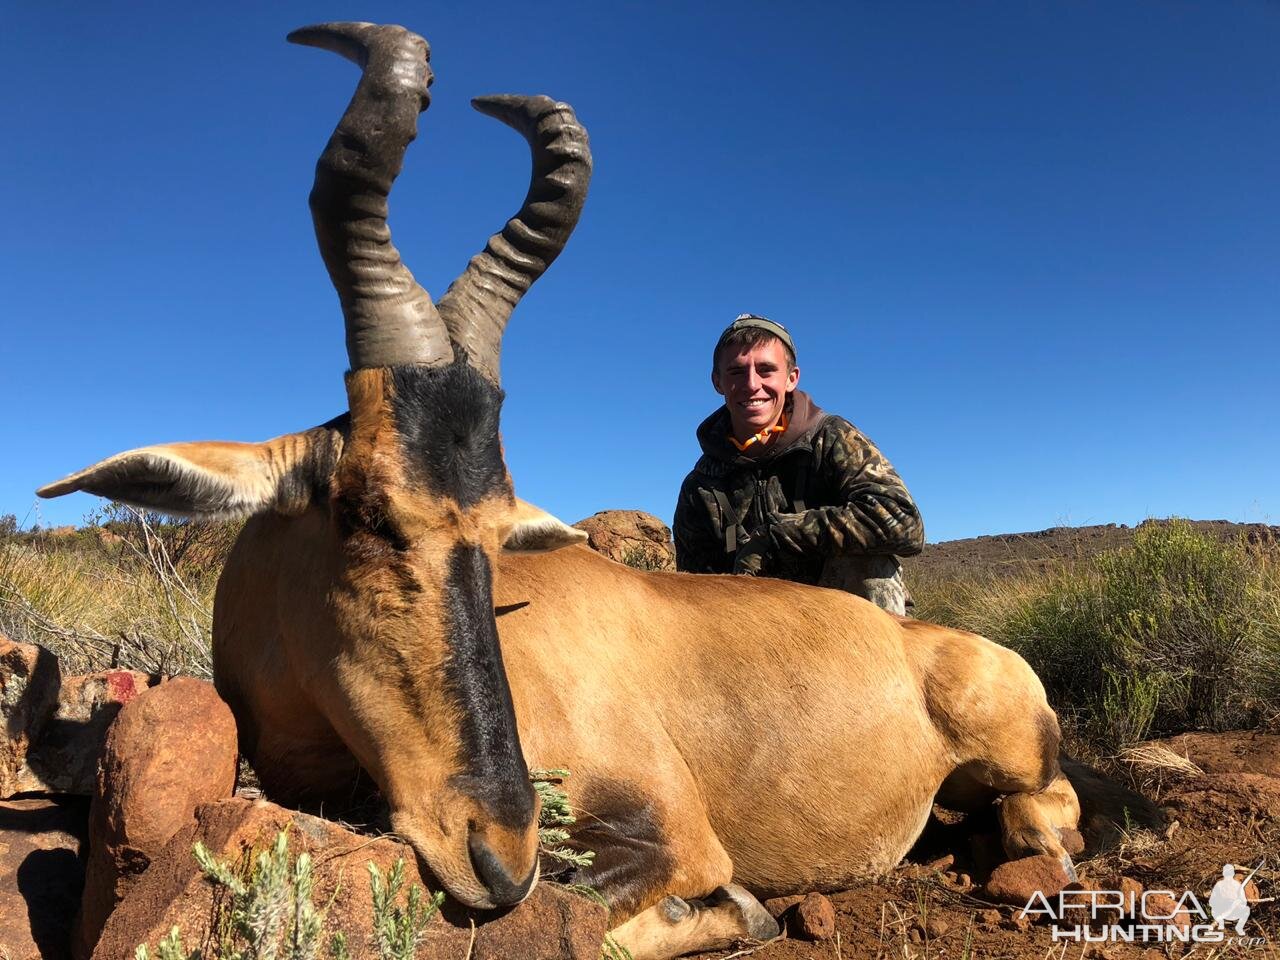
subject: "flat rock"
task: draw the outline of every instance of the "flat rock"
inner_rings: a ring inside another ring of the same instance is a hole
[[[1056,858],[1044,854],[1003,863],[994,869],[986,884],[986,893],[991,900],[1021,907],[1025,906],[1034,893],[1041,893],[1048,899],[1056,896],[1070,881],[1063,866]]]
[[[314,864],[313,904],[326,910],[322,940],[339,931],[345,934],[352,958],[371,957],[372,902],[367,867],[373,862],[386,874],[398,858],[404,860],[405,885],[436,889],[435,881],[423,876],[411,847],[393,838],[358,835],[332,822],[285,809],[264,801],[235,798],[202,805],[196,809],[195,822],[177,833],[134,884],[108,920],[93,955],[94,960],[116,960],[133,956],[138,943],[154,945],[177,924],[186,950],[191,951],[209,931],[214,912],[215,888],[203,876],[190,851],[198,840],[223,862],[238,862],[246,853],[270,847],[279,831],[287,827],[291,854],[310,853]],[[549,883],[540,883],[525,902],[506,912],[476,912],[450,902],[428,923],[415,960],[469,956],[474,960],[598,960],[608,922],[606,910],[595,901]]]
[[[70,957],[69,922],[79,903],[84,873],[80,853],[87,831],[88,802],[81,798],[41,798],[0,801],[0,956],[9,960],[65,960]]]
[[[198,805],[232,796],[237,768],[236,726],[230,710],[207,681],[179,677],[147,690],[123,706],[107,733],[90,816],[90,839],[84,896],[73,939],[73,954],[78,958],[89,958],[110,912],[175,834],[194,823]]]
[[[804,900],[804,895],[789,895],[766,899],[762,904],[765,909],[775,920],[779,920],[786,912]]]
[[[21,781],[29,750],[52,717],[57,706],[60,672],[58,661],[50,651],[36,645],[17,643],[0,634],[0,730],[0,797],[9,797],[23,789]]]
[[[148,675],[137,671],[113,670],[89,675],[64,677],[58,691],[56,709],[27,755],[25,765],[18,773],[15,785],[19,791],[91,796],[95,789],[98,765],[107,729],[123,706],[154,683]]]

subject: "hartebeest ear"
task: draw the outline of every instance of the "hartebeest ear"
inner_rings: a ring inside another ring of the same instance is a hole
[[[52,498],[81,490],[138,507],[178,516],[209,518],[244,517],[270,509],[293,515],[304,510],[318,490],[324,490],[342,449],[346,415],[322,426],[258,443],[210,441],[155,445],[120,453],[36,491],[38,496]]]
[[[546,552],[586,541],[588,537],[586,532],[567,525],[552,515],[535,506],[517,498],[513,526],[505,538],[502,550],[513,553],[531,553]]]

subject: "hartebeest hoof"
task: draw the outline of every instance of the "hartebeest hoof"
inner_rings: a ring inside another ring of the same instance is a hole
[[[751,939],[762,941],[768,941],[780,935],[781,929],[777,921],[754,896],[737,884],[727,884],[718,888],[702,903],[704,907],[711,908],[728,903],[734,904],[741,913],[746,932],[745,936]]]

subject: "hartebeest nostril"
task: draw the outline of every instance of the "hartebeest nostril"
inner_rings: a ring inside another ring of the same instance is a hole
[[[537,870],[537,861],[521,881],[515,882],[506,867],[498,858],[480,834],[472,833],[468,840],[468,848],[472,867],[477,877],[489,892],[495,907],[512,906],[521,902],[528,894],[536,878]]]

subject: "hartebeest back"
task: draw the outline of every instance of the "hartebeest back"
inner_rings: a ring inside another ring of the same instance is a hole
[[[573,798],[584,811],[574,840],[597,851],[595,863],[579,877],[610,899],[618,941],[640,960],[776,934],[777,926],[753,896],[831,888],[893,866],[919,833],[938,792],[975,804],[1006,793],[1000,812],[1009,852],[1039,850],[1066,857],[1057,832],[1078,819],[1077,800],[1057,767],[1058,726],[1039,683],[1020,657],[979,637],[896,618],[848,594],[774,581],[636,572],[577,547],[542,556],[515,556],[579,543],[585,536],[515,498],[500,447],[498,356],[502,331],[518,299],[561,251],[581,211],[591,168],[586,135],[568,107],[543,97],[489,97],[475,104],[521,131],[532,146],[533,177],[523,205],[435,305],[401,262],[386,226],[387,198],[432,82],[426,42],[399,27],[334,23],[295,32],[290,39],[339,51],[363,67],[361,83],[317,165],[311,204],[320,248],[343,307],[350,360],[347,414],[311,430],[258,444],[196,443],[155,446],[120,454],[38,491],[46,497],[81,490],[177,514],[250,517],[222,574],[214,609],[214,674],[238,721],[242,745],[270,796],[286,801],[343,794],[365,770],[387,801],[392,822],[453,896],[476,908],[515,904],[536,881],[536,804],[525,761],[573,767]]]

